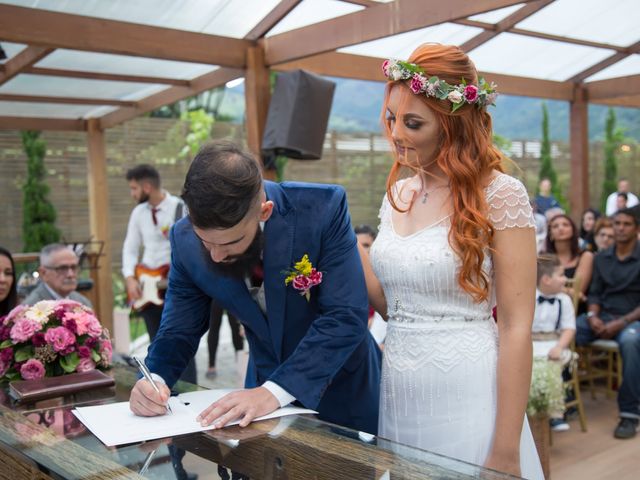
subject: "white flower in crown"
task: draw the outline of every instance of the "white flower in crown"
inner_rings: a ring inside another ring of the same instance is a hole
[[[453,103],[456,104],[460,103],[463,99],[463,94],[457,90],[451,90],[447,96],[447,99]]]

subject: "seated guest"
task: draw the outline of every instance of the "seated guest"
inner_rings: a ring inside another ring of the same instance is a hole
[[[594,228],[594,236],[595,252],[605,250],[614,245],[614,229],[612,220],[608,217],[603,217],[598,219]]]
[[[564,269],[555,255],[544,254],[538,257],[537,266],[537,297],[532,328],[532,334],[534,346],[534,356],[546,358],[550,361],[558,362],[565,368],[573,357],[569,346],[575,335],[576,329],[575,315],[571,298],[562,291],[567,279],[564,274]],[[569,429],[569,425],[564,419],[564,411],[558,411],[550,412],[550,424],[553,431],[565,431]],[[562,391],[562,381],[558,386]],[[564,392],[559,392],[559,396],[563,396]]]
[[[577,345],[586,345],[597,339],[612,339],[618,344],[623,363],[622,382],[618,391],[619,422],[614,432],[614,437],[624,439],[634,437],[639,428],[640,418],[640,246],[638,240],[638,219],[628,210],[621,210],[614,215],[615,245],[597,254],[594,263],[594,272],[588,299],[588,313],[578,316],[576,341]]]
[[[581,313],[586,311],[586,295],[592,275],[593,267],[593,253],[579,248],[578,231],[573,221],[570,217],[565,214],[557,214],[549,223],[545,252],[548,253],[556,254],[561,264],[564,268],[564,273],[566,277],[571,279],[575,278],[580,279],[580,302],[578,310]]]
[[[40,255],[40,265],[38,269],[40,277],[40,283],[27,297],[23,303],[27,305],[33,305],[42,300],[51,300],[68,299],[76,301],[92,308],[92,304],[87,298],[75,291],[77,286],[77,276],[79,269],[79,260],[76,254],[68,246],[61,244],[49,244],[42,248]]]
[[[13,259],[10,252],[4,248],[0,246],[0,318],[6,315],[17,305],[17,291],[15,277],[15,267]]]
[[[368,325],[369,331],[380,348],[383,349],[384,341],[387,331],[387,323],[378,312],[377,313],[371,305],[369,306]],[[354,230],[359,245],[368,254],[373,243],[376,237],[376,231],[369,225],[364,224],[355,227]]]
[[[618,194],[616,198],[616,211],[622,210],[627,208],[628,206],[628,194],[624,192]]]
[[[596,251],[594,240],[595,225],[600,216],[600,212],[598,210],[591,208],[587,208],[582,215],[580,230],[580,247],[589,251]]]

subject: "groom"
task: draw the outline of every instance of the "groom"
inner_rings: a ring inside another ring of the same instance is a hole
[[[339,186],[264,182],[256,160],[230,142],[216,142],[203,147],[193,160],[186,177],[182,196],[190,214],[176,224],[171,233],[172,258],[165,306],[159,331],[150,347],[146,362],[161,388],[158,395],[146,380],[138,380],[131,394],[131,408],[137,415],[150,416],[164,414],[169,391],[197,350],[200,339],[209,326],[209,306],[212,299],[242,321],[250,347],[250,355],[245,390],[227,395],[201,413],[198,419],[203,425],[213,424],[218,428],[239,417],[244,427],[253,419],[295,401],[305,407],[317,410],[321,419],[370,433],[377,433],[380,352],[367,329],[368,300],[355,237],[351,228],[345,193]],[[304,264],[302,276],[294,281],[285,280],[306,255],[309,262]]]

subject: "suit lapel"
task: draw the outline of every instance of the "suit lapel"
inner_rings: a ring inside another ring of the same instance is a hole
[[[265,241],[263,258],[264,272],[264,283],[268,323],[274,348],[279,362],[281,361],[286,302],[289,287],[285,286],[285,272],[292,268],[292,257],[295,228],[295,211],[290,206],[279,185],[267,184],[267,193],[269,200],[273,200],[275,204],[274,212],[270,218],[265,224],[264,231]]]

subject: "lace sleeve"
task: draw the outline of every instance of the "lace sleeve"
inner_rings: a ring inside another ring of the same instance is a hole
[[[529,202],[529,197],[523,184],[518,180],[505,174],[500,174],[490,185],[487,190],[487,198],[489,206],[489,219],[496,230],[502,230],[515,227],[524,228],[535,228],[535,222],[532,209]]]

